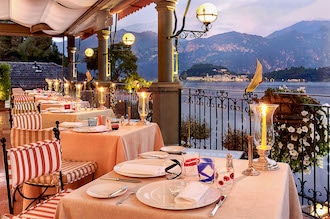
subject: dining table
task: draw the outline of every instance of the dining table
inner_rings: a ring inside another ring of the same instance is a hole
[[[115,118],[115,115],[112,109],[108,109],[86,108],[88,109],[72,110],[74,109],[65,110],[60,109],[56,109],[49,111],[43,111],[41,112],[42,120],[42,126],[43,128],[47,128],[54,127],[56,121],[59,121],[60,123],[65,122],[77,122],[85,120],[88,120],[88,118],[95,117],[101,115],[105,116],[109,118]]]
[[[167,180],[163,175],[144,177],[130,176],[119,171],[118,166],[123,166],[125,162],[116,165],[114,170],[107,173],[95,180],[73,191],[68,195],[62,198],[59,203],[56,212],[56,219],[67,219],[96,218],[100,219],[107,218],[117,219],[128,218],[143,219],[147,218],[168,219],[176,219],[183,218],[196,219],[209,218],[209,214],[214,208],[219,198],[214,195],[218,195],[216,183],[208,184],[209,189],[205,193],[197,204],[191,205],[190,204],[184,205],[177,204],[171,192],[166,191],[171,180]],[[226,199],[216,213],[214,218],[249,219],[302,219],[302,212],[298,196],[291,170],[288,164],[284,163],[278,163],[279,169],[275,171],[260,171],[259,176],[247,176],[242,174],[243,170],[247,169],[248,165],[248,160],[234,159],[233,164],[235,177],[231,191],[227,195]],[[96,189],[123,188],[121,187],[128,186],[127,192],[122,192],[114,197],[102,196],[95,195]],[[226,159],[214,157],[216,168],[226,167]],[[110,177],[139,180],[139,183],[135,183],[109,180]],[[187,182],[198,182],[198,177],[183,177],[180,180]],[[163,165],[165,159],[154,159],[154,162],[158,162],[159,166]],[[128,198],[121,204],[116,204],[125,196]],[[150,159],[144,159],[146,164],[150,163]]]
[[[137,122],[135,122],[130,125],[119,125],[118,130],[113,130],[97,132],[82,132],[77,128],[71,128],[60,131],[60,136],[62,148],[62,157],[66,160],[87,160],[96,161],[98,167],[94,177],[98,177],[112,170],[115,165],[123,161],[135,159],[139,156],[139,154],[144,152],[158,150],[164,146],[164,144],[160,128],[157,123],[149,123],[145,125],[142,125]]]
[[[51,109],[59,108],[64,109],[66,105],[70,107],[71,108],[90,108],[90,103],[87,101],[81,101],[63,100],[41,100],[37,103],[40,104],[40,110],[44,110]]]

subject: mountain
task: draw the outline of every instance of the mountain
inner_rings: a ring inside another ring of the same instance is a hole
[[[330,66],[330,21],[303,21],[291,26],[275,32],[266,37],[235,32],[231,32],[220,34],[207,38],[199,38],[191,40],[187,40],[179,39],[178,52],[179,50],[179,72],[189,69],[192,65],[200,63],[209,63],[215,65],[227,67],[229,71],[241,74],[249,74],[254,73],[256,64],[256,58],[258,58],[262,64],[264,73],[294,67],[317,68]],[[157,62],[158,62],[157,34],[152,32],[140,32],[142,33],[131,32],[135,35],[136,40],[132,48],[138,58],[138,71],[141,76],[149,80],[156,79],[158,70]],[[88,47],[97,48],[97,36],[95,35],[87,39],[77,43],[79,57],[83,58],[83,51]],[[122,36],[127,31],[123,30],[119,30],[116,35],[116,41],[120,41]],[[82,68],[78,66],[78,69],[83,72]],[[62,47],[62,43],[60,43],[58,48]]]

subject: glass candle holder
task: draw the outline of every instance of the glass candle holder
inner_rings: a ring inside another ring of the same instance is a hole
[[[99,87],[98,90],[98,101],[100,105],[100,108],[104,108],[104,106],[106,99],[106,89],[103,87]]]
[[[51,80],[47,80],[48,88],[49,91],[52,91],[53,81]]]
[[[250,107],[253,113],[254,125],[254,131],[253,133],[254,143],[258,152],[259,157],[256,161],[253,166],[258,170],[274,170],[279,168],[275,161],[271,160],[268,158],[271,148],[275,141],[274,131],[273,118],[274,113],[278,106],[277,104],[266,104],[260,103],[262,104],[251,104]]]
[[[151,93],[152,92],[146,92],[142,91],[144,92],[136,92],[138,96],[138,112],[140,116],[141,122],[145,124],[146,122],[146,118],[149,112],[149,100]]]
[[[69,83],[66,82],[64,85],[64,92],[65,96],[69,96]]]
[[[81,84],[76,84],[76,101],[80,101],[81,94],[81,90],[82,86]]]

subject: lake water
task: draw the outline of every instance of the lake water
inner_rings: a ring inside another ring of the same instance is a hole
[[[307,94],[311,95],[317,99],[323,104],[330,103],[330,82],[263,82],[256,88],[255,92],[259,97],[263,97],[264,91],[268,88],[276,88],[280,86],[286,85],[289,89],[293,90],[301,87],[305,87]],[[229,92],[231,97],[236,98],[242,98],[245,88],[248,86],[249,82],[205,82],[201,81],[199,82],[193,81],[195,82],[189,81],[182,81],[181,83],[184,88],[193,88],[208,89],[221,90],[225,90]]]

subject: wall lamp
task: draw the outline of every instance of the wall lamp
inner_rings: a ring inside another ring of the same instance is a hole
[[[187,12],[188,12],[191,0],[188,0],[184,14],[182,24],[182,28],[177,31],[176,32],[177,26],[177,18],[175,10],[174,13],[174,26],[173,35],[168,37],[168,39],[175,38],[176,40],[176,45],[175,45],[177,48],[177,39],[180,38],[184,39],[188,37],[188,36],[192,38],[197,38],[201,37],[207,33],[211,27],[211,23],[215,21],[216,20],[218,16],[217,9],[213,4],[209,3],[205,3],[199,6],[196,11],[196,16],[199,21],[203,23],[203,30],[185,30],[185,23]]]

